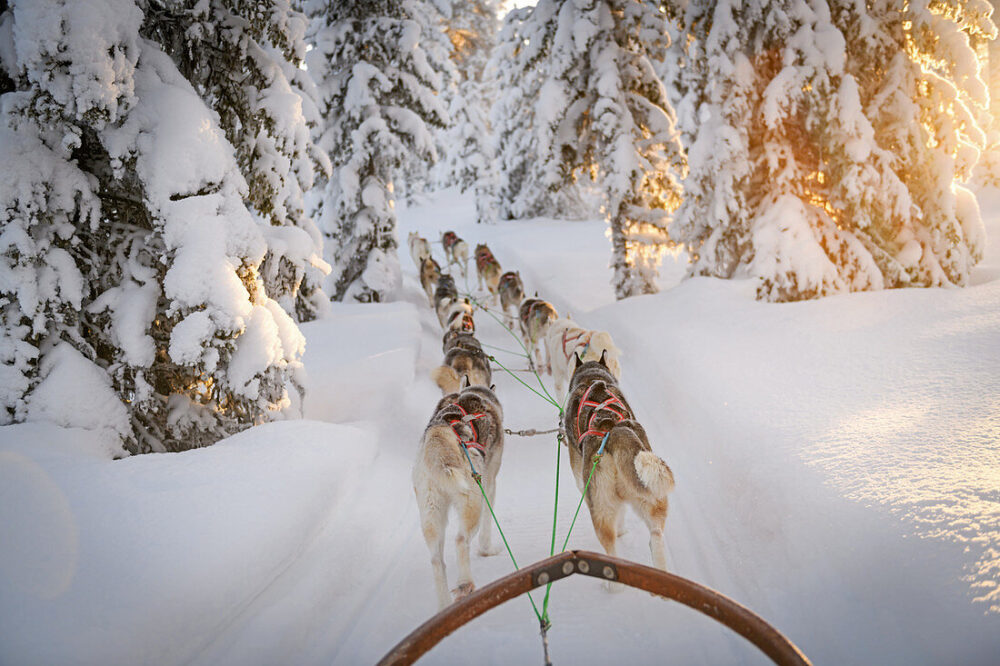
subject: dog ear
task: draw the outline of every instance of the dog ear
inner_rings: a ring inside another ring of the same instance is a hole
[[[602,349],[602,354],[600,360],[601,365],[607,368],[607,364],[606,359],[607,351],[605,348],[603,351]]]
[[[470,386],[470,382],[468,376],[469,375],[465,375],[464,374],[463,379],[461,386],[461,390],[464,390]]]
[[[495,392],[496,385],[495,384],[491,384],[490,386],[490,390]]]
[[[578,352],[574,352],[575,359],[574,370],[574,371],[579,368],[582,364],[583,363],[581,358]]]

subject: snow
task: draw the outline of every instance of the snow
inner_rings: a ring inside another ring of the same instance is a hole
[[[431,240],[450,228],[471,243],[486,242],[506,270],[519,269],[529,295],[537,292],[586,327],[608,330],[621,350],[624,392],[677,479],[665,535],[670,570],[710,586],[753,609],[788,635],[817,664],[993,664],[1000,653],[1000,411],[1000,205],[1000,192],[981,193],[986,255],[965,289],[906,289],[846,294],[808,302],[773,304],[755,301],[755,280],[692,279],[679,283],[685,267],[667,256],[659,278],[661,293],[616,302],[608,280],[609,247],[603,222],[538,220],[477,226],[473,198],[448,191],[399,214],[401,235],[415,230]],[[407,258],[394,303],[334,306],[329,317],[300,326],[306,339],[304,419],[258,426],[206,449],[112,460],[100,432],[39,423],[0,427],[0,663],[370,664],[436,611],[429,556],[420,532],[409,478],[418,442],[439,394],[428,374],[441,360],[440,328]],[[552,588],[550,647],[555,663],[765,663],[764,657],[740,637],[686,608],[631,589],[612,595],[592,580],[572,577]],[[508,437],[496,500],[497,515],[521,564],[548,555],[556,448],[554,439]],[[526,600],[517,599],[468,624],[431,651],[421,663],[531,663],[542,660],[536,621]],[[502,372],[494,373],[509,429],[552,427],[555,411]],[[630,514],[620,554],[643,563],[650,561],[645,530]],[[558,523],[562,539],[579,496],[563,454]],[[472,558],[473,575],[480,586],[513,570],[507,555]],[[484,342],[510,350],[518,347],[493,319],[477,312],[477,333]],[[569,546],[600,551],[584,508]],[[455,568],[451,529],[445,558],[453,584]],[[495,351],[509,367],[524,367],[516,355]]]

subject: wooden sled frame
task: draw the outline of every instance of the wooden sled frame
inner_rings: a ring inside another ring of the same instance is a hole
[[[576,550],[565,552],[530,565],[491,583],[449,606],[428,620],[403,639],[379,661],[380,666],[411,664],[454,631],[490,609],[531,590],[577,573],[627,585],[682,603],[725,625],[751,642],[779,666],[810,666],[810,662],[791,641],[755,613],[718,592],[689,580],[651,567],[588,551]]]

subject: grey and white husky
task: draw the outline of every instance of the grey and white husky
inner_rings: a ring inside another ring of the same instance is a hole
[[[541,350],[541,343],[544,338],[550,324],[558,318],[558,313],[552,304],[538,298],[536,293],[536,297],[525,300],[520,304],[519,315],[520,327],[524,341],[530,356],[534,356],[534,362],[539,371],[551,371],[550,358],[542,365]]]
[[[433,299],[434,301],[433,305],[441,325],[445,327],[449,310],[451,304],[459,300],[459,296],[454,279],[450,274],[442,274],[439,278]]]
[[[454,345],[446,351],[443,364],[431,371],[431,377],[440,388],[445,395],[457,392],[462,384],[463,378],[471,385],[489,386],[492,382],[492,372],[489,359],[481,348],[475,349],[464,343]]]
[[[594,459],[606,437],[604,451],[596,466],[586,494],[586,498],[597,538],[609,555],[616,556],[616,540],[622,524],[626,505],[631,506],[650,530],[649,546],[654,567],[666,570],[663,534],[668,507],[667,495],[674,487],[673,473],[664,461],[653,453],[645,430],[636,420],[602,354],[599,361],[581,362],[577,356],[563,420],[571,466],[577,486],[583,493]]]
[[[518,309],[524,298],[524,286],[518,271],[508,271],[499,278],[498,289],[501,308],[508,327],[513,328],[514,320],[518,315]]]
[[[471,466],[480,475],[483,489],[491,504],[495,502],[496,478],[500,467],[504,443],[502,408],[492,389],[482,386],[472,386],[441,398],[422,437],[412,477],[424,537],[429,548],[439,606],[443,608],[451,603],[444,562],[444,541],[449,509],[455,507],[458,520],[458,532],[456,540],[458,575],[454,598],[464,597],[474,590],[470,559],[470,542],[478,530],[480,555],[492,555],[499,551],[492,548],[490,515]]]
[[[442,341],[442,350],[446,355],[450,349],[458,347],[473,351],[477,350],[482,351],[481,343],[475,338],[474,334],[465,332],[458,329],[450,329],[445,332]]]

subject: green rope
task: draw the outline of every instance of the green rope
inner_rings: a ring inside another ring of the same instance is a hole
[[[503,352],[513,355],[521,356],[527,358],[527,357],[524,353],[510,350],[500,347],[480,342],[481,346]]]
[[[554,505],[553,514],[553,523],[550,550],[550,557],[554,556],[557,527],[559,488],[562,438],[563,439],[562,433],[557,434],[557,458]],[[546,591],[543,603],[542,615],[545,621],[549,620],[548,613],[548,609],[550,594],[552,584],[551,582],[546,585]]]
[[[587,495],[590,483],[597,465],[602,457],[610,432],[604,436],[601,445],[597,453],[592,457],[593,463],[580,499],[570,526],[560,552],[565,552],[568,542],[584,500]]]
[[[542,399],[548,402],[560,410],[560,418],[562,415],[562,407],[548,396],[544,395],[518,377],[513,371],[509,369],[494,357],[491,355],[487,357],[490,361],[494,362],[524,386]]]

